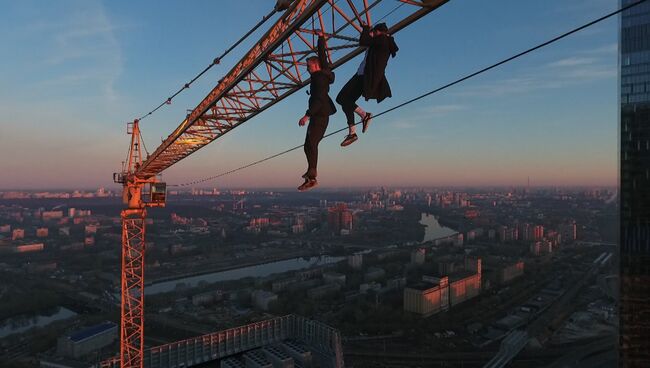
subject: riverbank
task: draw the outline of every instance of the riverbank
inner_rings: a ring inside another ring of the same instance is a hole
[[[145,295],[152,295],[196,287],[202,284],[211,284],[219,282],[232,281],[238,280],[250,277],[258,278],[290,271],[294,271],[335,263],[345,259],[343,256],[338,257],[322,254],[317,256],[305,257],[292,257],[287,259],[271,261],[259,262],[246,266],[234,266],[224,270],[208,273],[201,272],[200,274],[186,277],[175,277],[168,281],[155,282],[145,286]]]
[[[171,275],[157,278],[145,283],[145,287],[155,284],[172,281],[215,273],[229,271],[241,268],[260,266],[271,263],[289,260],[297,258],[309,258],[326,256],[326,254],[320,254],[312,252],[300,252],[282,257],[277,257],[269,259],[245,261],[243,262],[228,266],[220,266],[213,268],[190,272]]]

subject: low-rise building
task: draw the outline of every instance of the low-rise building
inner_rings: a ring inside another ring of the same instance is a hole
[[[12,231],[12,240],[17,240],[22,239],[25,237],[25,233],[24,229],[17,228]]]
[[[278,297],[275,293],[269,291],[261,290],[256,290],[252,292],[251,297],[255,306],[260,309],[264,311],[268,311],[271,302],[277,301]]]
[[[424,264],[426,256],[426,249],[424,248],[420,248],[413,250],[411,253],[411,263],[413,264],[420,265]]]
[[[351,255],[350,254],[347,258],[347,262],[350,267],[354,269],[361,269],[363,265],[363,254],[359,253]]]
[[[404,277],[397,277],[386,281],[386,289],[389,290],[396,290],[403,289],[406,285],[408,280]]]
[[[360,284],[359,288],[359,292],[362,293],[367,293],[368,291],[372,291],[377,292],[381,291],[381,284],[376,282],[370,282],[368,283],[364,283]]]
[[[222,291],[218,290],[219,291],[214,291],[206,292],[198,294],[192,296],[192,304],[196,306],[211,304],[222,299],[223,295]]]
[[[87,235],[96,234],[97,232],[97,225],[93,224],[88,224],[90,225],[85,225],[85,234]]]
[[[324,273],[323,274],[323,280],[327,283],[336,283],[340,285],[345,285],[346,281],[346,275],[340,273],[334,272],[326,272]]]
[[[39,238],[43,238],[48,237],[49,233],[49,232],[48,228],[38,228],[36,231],[36,236]]]
[[[312,299],[318,299],[341,290],[341,286],[335,282],[331,284],[327,284],[313,288],[307,291],[307,296]]]
[[[299,281],[294,277],[289,277],[291,278],[286,278],[278,280],[272,282],[272,291],[277,293],[283,291],[287,289],[293,284],[297,283]]]
[[[505,283],[524,275],[524,261],[517,261],[517,262],[505,266],[501,269],[499,277],[499,282]]]
[[[66,357],[75,358],[79,358],[110,345],[117,339],[118,333],[118,328],[116,324],[112,322],[106,322],[101,324],[86,328],[82,330],[74,332],[68,335],[60,337],[57,342],[57,354]]]
[[[14,252],[17,253],[24,253],[41,251],[45,248],[43,243],[33,243],[35,244],[30,244],[18,245],[14,247]]]
[[[364,275],[364,280],[367,281],[372,281],[380,279],[385,276],[385,272],[382,268],[374,267],[370,267]]]
[[[45,211],[43,212],[42,213],[42,220],[45,221],[60,219],[63,217],[63,211]]]

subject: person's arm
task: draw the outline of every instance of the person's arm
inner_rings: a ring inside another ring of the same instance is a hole
[[[328,56],[326,50],[326,44],[324,35],[321,33],[319,36],[317,44],[317,50],[319,61],[322,70],[323,69],[330,69],[329,65]]]
[[[389,47],[389,51],[391,54],[393,58],[394,58],[399,50],[399,48],[395,42],[393,36],[389,37],[390,42]]]
[[[299,126],[305,126],[309,119],[309,116],[305,115],[299,120]]]
[[[363,28],[360,36],[359,43],[360,46],[371,46],[372,41],[372,37],[370,34],[370,27],[366,25],[363,25]]]
[[[299,121],[299,126],[303,126],[309,121],[310,117],[314,114],[320,109],[321,103],[319,99],[318,98],[310,97],[308,105],[308,108],[304,115]]]

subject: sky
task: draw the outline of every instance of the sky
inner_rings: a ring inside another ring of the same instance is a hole
[[[0,0],[0,164],[0,190],[112,187],[112,172],[119,171],[129,144],[125,123],[147,112],[179,88],[270,11],[274,0],[222,1],[99,1],[95,0],[21,1]],[[530,176],[531,185],[616,185],[618,180],[617,79],[618,18],[612,18],[544,49],[376,119],[367,133],[347,149],[339,147],[343,134],[324,139],[320,144],[319,183],[325,187],[392,186],[439,186],[524,185]],[[453,0],[395,35],[400,51],[386,71],[394,96],[380,103],[359,101],[366,111],[378,112],[544,41],[616,9],[618,0],[532,1],[506,0]],[[170,184],[184,183],[220,173],[303,143],[306,130],[296,124],[306,108],[308,95],[300,91],[165,171],[162,178]],[[152,151],[180,124],[188,109],[195,107],[260,35],[259,31],[168,106],[140,124],[147,148]],[[307,164],[300,150],[200,186],[221,188],[296,187]],[[337,79],[330,92],[333,98],[362,61],[358,57],[336,70]],[[330,119],[329,132],[345,126],[345,119],[341,111]],[[385,20],[396,21],[397,12]],[[383,0],[391,6],[397,0]]]

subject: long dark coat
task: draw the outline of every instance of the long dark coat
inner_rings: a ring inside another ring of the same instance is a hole
[[[364,27],[360,38],[359,45],[368,47],[364,68],[363,89],[363,95],[366,100],[375,99],[380,102],[386,98],[392,97],[390,86],[385,76],[385,70],[390,56],[395,57],[398,50],[399,50],[392,36],[387,34],[383,34],[378,36],[370,36],[370,27]]]

